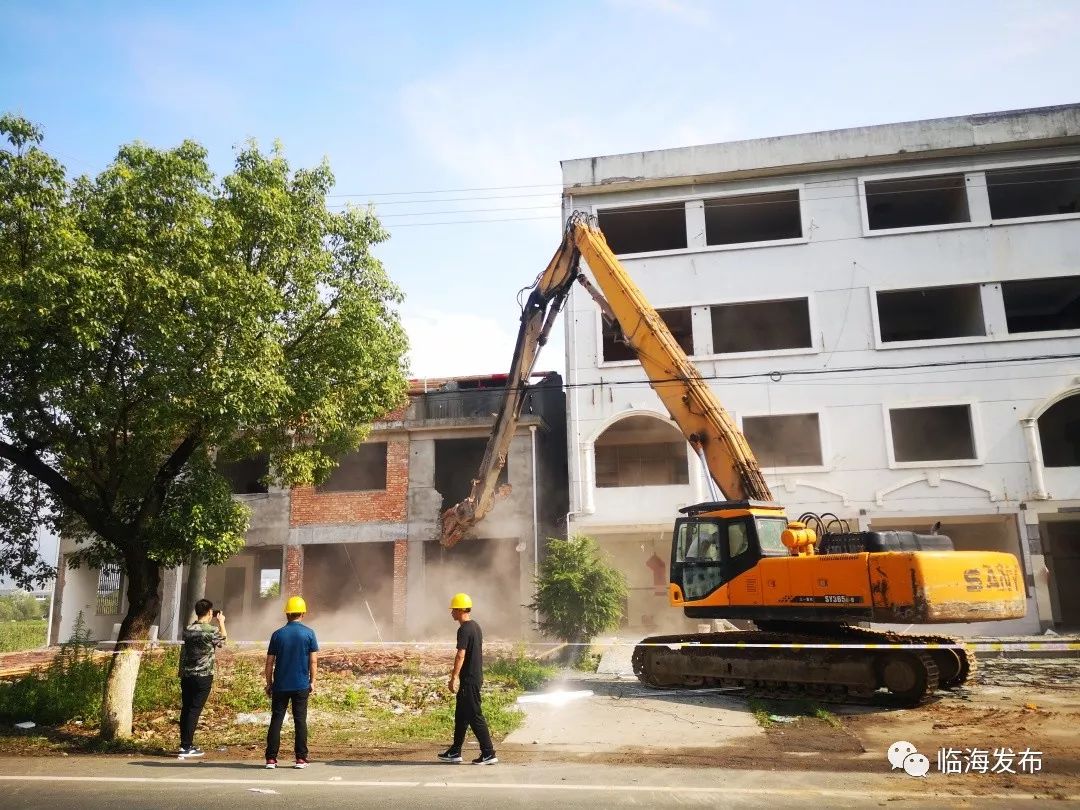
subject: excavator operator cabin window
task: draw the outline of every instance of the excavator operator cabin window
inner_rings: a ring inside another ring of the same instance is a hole
[[[782,534],[787,525],[786,519],[778,518],[756,518],[755,523],[760,550],[763,556],[789,556],[790,552],[782,541]]]
[[[719,528],[716,524],[709,522],[687,522],[680,524],[676,555],[677,561],[717,561],[719,557]]]
[[[732,559],[746,552],[749,547],[749,541],[746,523],[728,523],[728,542],[729,558]]]

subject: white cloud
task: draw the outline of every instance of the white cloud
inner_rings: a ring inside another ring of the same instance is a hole
[[[410,378],[503,374],[509,373],[517,333],[494,317],[473,314],[427,309],[403,313],[402,320],[410,340]],[[557,322],[546,346],[542,348],[535,370],[539,372],[554,371],[564,374],[565,358],[562,323]]]
[[[435,310],[423,310],[412,314],[406,312],[402,319],[410,341],[410,375],[415,378],[504,373],[508,371],[516,338],[493,317],[459,312],[442,312]]]

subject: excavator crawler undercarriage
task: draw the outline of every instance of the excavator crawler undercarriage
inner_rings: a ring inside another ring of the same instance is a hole
[[[739,687],[749,694],[773,698],[809,698],[830,702],[869,702],[878,698],[879,689],[887,692],[881,698],[898,706],[917,706],[940,688],[949,689],[963,685],[975,671],[975,656],[958,640],[942,636],[917,636],[871,630],[850,625],[762,622],[759,630],[659,636],[644,639],[634,650],[632,661],[635,674],[646,685],[665,688]],[[717,645],[779,645],[773,647]],[[925,649],[911,648],[917,645],[932,645]]]

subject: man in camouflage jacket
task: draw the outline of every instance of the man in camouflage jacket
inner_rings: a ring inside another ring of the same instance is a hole
[[[224,615],[219,611],[214,611],[210,600],[202,599],[195,603],[196,620],[184,629],[179,668],[182,700],[180,719],[180,758],[202,757],[205,752],[194,746],[193,737],[202,710],[212,687],[214,668],[215,650],[223,645],[227,637]]]

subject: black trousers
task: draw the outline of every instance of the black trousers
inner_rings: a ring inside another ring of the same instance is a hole
[[[182,702],[180,717],[180,741],[181,747],[192,747],[194,734],[203,708],[212,688],[213,675],[205,676],[185,676],[180,679]]]
[[[273,692],[271,697],[272,705],[271,721],[268,733],[265,755],[267,759],[276,759],[280,748],[280,734],[287,708],[291,702],[295,733],[294,749],[296,757],[306,759],[308,755],[307,738],[307,712],[310,689],[293,691]]]
[[[470,726],[478,741],[482,755],[494,754],[494,749],[487,722],[482,712],[480,687],[479,683],[461,680],[456,698],[455,721],[455,729],[452,749],[461,752],[467,731]]]

